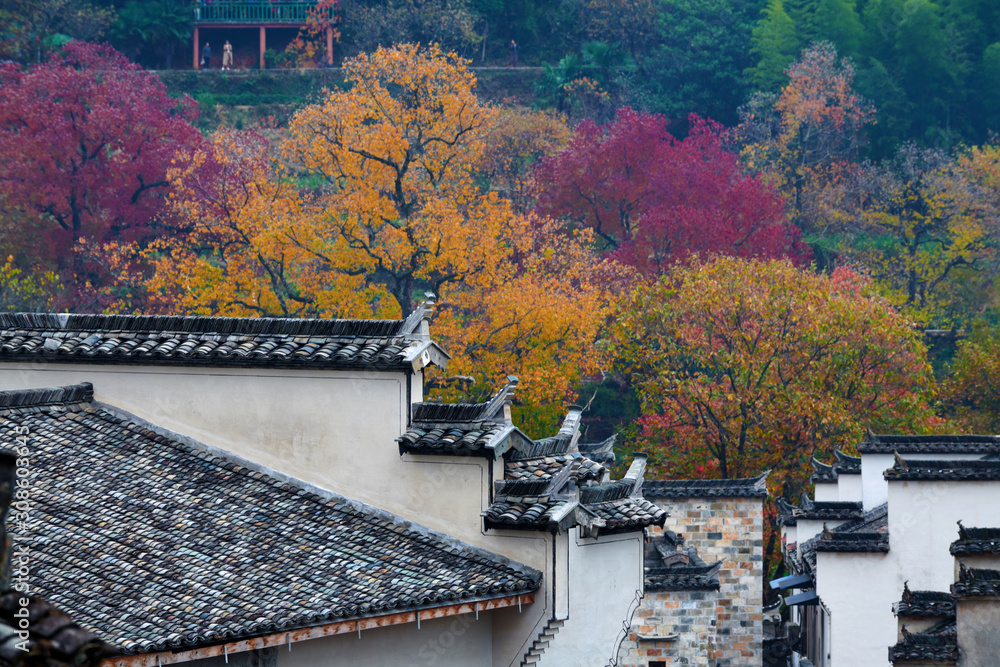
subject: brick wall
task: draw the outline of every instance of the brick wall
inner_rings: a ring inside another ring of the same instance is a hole
[[[665,528],[684,536],[687,547],[695,547],[700,558],[708,564],[723,560],[719,574],[720,591],[668,591],[647,593],[633,620],[632,632],[620,648],[618,664],[623,667],[644,667],[657,660],[671,667],[682,665],[710,667],[759,667],[762,663],[762,548],[763,544],[761,499],[708,499],[652,500],[670,511]],[[636,633],[651,636],[680,635],[676,641],[637,641]],[[651,537],[656,538],[661,531],[657,528],[650,531]]]

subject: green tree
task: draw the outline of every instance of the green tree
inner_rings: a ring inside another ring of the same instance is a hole
[[[734,3],[723,0],[660,0],[657,38],[646,56],[647,74],[636,76],[630,83],[633,105],[640,108],[649,108],[681,122],[692,112],[730,125],[736,122],[736,110],[750,92],[745,71],[753,63],[749,54],[752,29],[764,7],[765,0],[750,0]]]
[[[760,22],[752,30],[751,52],[757,63],[746,71],[751,83],[757,91],[772,92],[779,90],[788,80],[785,71],[799,54],[801,43],[796,31],[795,23],[786,11],[782,0],[771,0]]]

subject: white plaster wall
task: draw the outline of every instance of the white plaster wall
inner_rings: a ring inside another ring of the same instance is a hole
[[[822,532],[824,524],[831,530],[836,527],[847,523],[847,521],[841,520],[829,520],[825,521],[819,520],[810,520],[798,519],[796,528],[797,538],[801,543],[806,541],[818,535]]]
[[[616,658],[620,642],[625,636],[625,629],[631,625],[632,616],[638,605],[637,595],[643,589],[643,532],[638,532],[592,538],[580,538],[578,528],[574,528],[568,541],[569,615],[560,631],[544,654],[540,663],[544,667],[603,667]]]
[[[829,651],[831,667],[888,667],[888,647],[895,643],[897,624],[890,605],[901,596],[902,578],[889,554],[871,553],[832,553],[818,552],[817,557],[816,591],[829,613]]]
[[[883,476],[884,471],[893,466],[894,458],[892,454],[862,454],[861,459],[861,471],[863,499],[863,510],[869,511],[887,502],[888,496],[887,483]]]
[[[862,474],[839,474],[837,483],[838,495],[837,500],[844,502],[862,502],[863,498]]]
[[[884,471],[894,466],[894,456],[891,454],[862,454],[861,459],[864,510],[868,511],[887,502],[888,496],[887,482],[883,476]],[[983,454],[942,454],[907,453],[901,452],[901,456],[907,460],[968,460],[981,458]]]
[[[958,538],[957,522],[960,518],[967,527],[996,526],[1000,521],[1000,482],[960,482],[892,481],[889,485],[889,529],[891,553],[902,576],[909,581],[909,588],[916,590],[948,591],[954,580],[954,558],[949,551],[950,544]]]
[[[835,501],[839,500],[838,484],[835,482],[817,482],[814,486],[814,501],[822,502]]]
[[[520,646],[532,642],[550,615],[551,537],[543,533],[515,531],[485,533],[479,513],[488,505],[491,480],[496,474],[486,459],[471,457],[400,456],[395,438],[404,432],[407,422],[407,376],[404,372],[335,371],[117,366],[73,364],[0,364],[0,391],[92,382],[96,399],[131,413],[155,425],[233,453],[264,466],[328,490],[368,504],[542,571],[544,580],[533,605],[526,606],[496,633],[497,665],[509,665],[523,654]]]

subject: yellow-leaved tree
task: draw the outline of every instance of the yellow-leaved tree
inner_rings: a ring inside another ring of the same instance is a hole
[[[532,407],[530,423],[548,427],[581,379],[600,370],[604,361],[593,345],[607,312],[608,269],[589,252],[587,234],[564,232],[552,224],[515,213],[507,199],[482,186],[483,149],[499,118],[496,110],[479,102],[474,93],[475,79],[461,59],[438,49],[405,45],[361,55],[344,63],[349,90],[330,92],[321,103],[303,108],[291,121],[287,139],[272,152],[260,135],[223,132],[214,137],[212,154],[199,155],[190,168],[171,174],[177,184],[173,201],[182,226],[146,254],[156,269],[150,287],[164,309],[198,314],[261,315],[316,317],[405,317],[428,290],[439,296],[434,335],[455,356],[447,378],[435,378],[442,394],[457,399],[478,398],[508,373],[520,376],[519,396]],[[454,375],[464,376],[461,383],[448,381]]]

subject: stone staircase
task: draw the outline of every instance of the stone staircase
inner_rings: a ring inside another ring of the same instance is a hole
[[[540,664],[542,656],[547,648],[563,626],[566,621],[560,620],[550,619],[525,655],[521,663],[521,667],[531,667]]]

